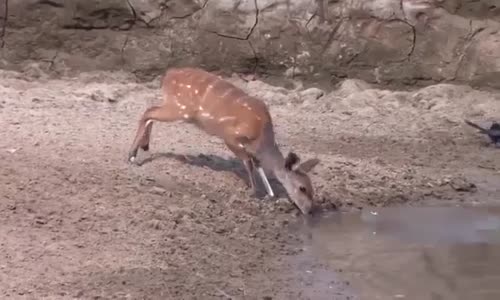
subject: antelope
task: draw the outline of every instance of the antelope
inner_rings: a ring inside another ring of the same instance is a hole
[[[304,215],[310,214],[313,206],[314,190],[308,173],[319,163],[319,159],[313,158],[301,163],[298,155],[290,151],[285,158],[276,142],[271,115],[265,103],[261,100],[249,95],[231,83],[212,73],[199,68],[185,68],[172,68],[166,71],[163,77],[161,85],[163,100],[160,105],[152,106],[145,110],[140,119],[135,137],[128,154],[128,162],[134,163],[139,147],[144,151],[149,151],[149,147],[153,121],[166,122],[183,121],[194,125],[205,133],[222,139],[227,147],[238,159],[242,161],[249,179],[247,186],[256,193],[257,189],[254,174],[255,169],[262,180],[268,196],[272,199],[275,195],[264,170],[272,172],[285,188],[289,197]]]

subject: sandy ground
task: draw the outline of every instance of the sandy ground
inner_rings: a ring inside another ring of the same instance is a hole
[[[181,124],[156,124],[153,130],[150,154],[141,153],[138,159],[147,159],[142,166],[128,165],[125,159],[140,115],[145,108],[160,100],[158,79],[149,83],[137,83],[132,76],[121,73],[85,73],[76,78],[57,79],[0,71],[0,298],[19,299],[224,299],[305,299],[306,282],[297,275],[301,272],[292,259],[303,250],[301,236],[286,226],[298,221],[297,209],[284,199],[273,201],[250,198],[242,180],[243,168],[218,139],[205,135],[192,126]],[[317,89],[288,90],[258,81],[246,82],[234,77],[233,82],[268,102],[275,120],[278,139],[285,152],[293,148],[303,159],[318,157],[321,161],[312,176],[318,194],[318,206],[324,209],[358,209],[372,205],[490,204],[499,201],[500,150],[487,145],[485,137],[463,124],[463,117],[484,124],[500,114],[500,93],[473,90],[468,87],[442,84],[413,91],[393,91],[377,89],[357,80],[348,80],[329,94]],[[345,281],[328,282],[336,288],[334,299],[349,298],[342,290]]]

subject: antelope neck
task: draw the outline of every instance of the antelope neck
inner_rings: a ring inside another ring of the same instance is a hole
[[[285,164],[285,159],[282,153],[276,143],[273,128],[272,123],[267,123],[262,133],[263,134],[261,142],[257,150],[256,156],[259,161],[261,166],[266,170],[273,171],[276,176],[281,180],[286,173],[284,166]]]
[[[271,170],[276,173],[280,173],[284,172],[284,167],[285,159],[283,155],[280,150],[274,142],[272,145],[269,145],[259,153],[258,158],[261,164],[264,169]]]

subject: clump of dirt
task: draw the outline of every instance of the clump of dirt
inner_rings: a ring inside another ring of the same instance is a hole
[[[300,298],[300,284],[285,276],[291,268],[286,258],[301,251],[300,239],[286,230],[288,224],[297,220],[298,210],[285,200],[269,201],[250,197],[243,181],[244,168],[217,138],[208,136],[192,126],[181,124],[156,124],[153,130],[150,154],[140,154],[141,166],[130,166],[125,159],[140,116],[145,108],[160,101],[159,80],[139,84],[129,73],[111,72],[86,73],[70,78],[51,79],[40,74],[33,78],[21,73],[0,71],[0,157],[1,161],[0,248],[3,258],[0,268],[7,279],[0,281],[1,296],[7,298],[24,296],[65,298],[120,297],[184,298],[251,297]],[[325,209],[357,209],[373,205],[483,203],[498,201],[500,193],[491,182],[498,182],[500,166],[499,150],[487,146],[484,138],[462,122],[463,118],[487,122],[500,113],[500,94],[475,90],[462,86],[440,84],[414,91],[392,91],[377,89],[363,82],[347,80],[337,89],[329,93],[316,88],[291,90],[269,85],[260,81],[246,81],[233,77],[228,80],[268,102],[275,122],[278,141],[284,152],[294,149],[301,158],[317,157],[322,160],[311,176],[317,190],[319,207]]]

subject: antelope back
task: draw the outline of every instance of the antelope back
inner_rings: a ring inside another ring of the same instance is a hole
[[[162,86],[166,102],[180,110],[186,120],[190,120],[197,124],[205,130],[212,133],[221,133],[225,127],[230,125],[234,127],[238,125],[255,130],[262,131],[263,125],[271,119],[266,105],[260,100],[250,96],[240,89],[229,82],[216,75],[198,68],[179,68],[168,70],[164,78]]]

